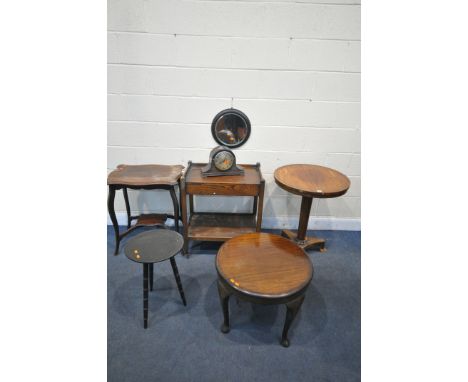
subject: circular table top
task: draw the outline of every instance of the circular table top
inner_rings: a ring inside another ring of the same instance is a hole
[[[277,298],[289,296],[306,288],[312,279],[313,271],[311,261],[304,251],[291,241],[281,236],[264,233],[250,233],[237,236],[225,242],[219,250],[216,259],[216,266],[219,276],[232,287],[239,291],[256,297]]]
[[[154,263],[166,260],[174,256],[181,251],[184,241],[182,236],[177,232],[166,229],[157,229],[142,233],[130,239],[125,247],[125,254],[130,260],[141,263]]]
[[[292,193],[304,196],[322,198],[327,198],[340,196],[346,193],[350,186],[350,182],[347,176],[333,169],[317,165],[303,164],[293,164],[280,167],[274,171],[275,182],[282,188]]]

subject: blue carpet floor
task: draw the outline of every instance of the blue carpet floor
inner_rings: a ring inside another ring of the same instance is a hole
[[[231,298],[230,305],[231,331],[227,334],[221,333],[222,313],[216,285],[215,257],[219,244],[206,242],[194,246],[189,259],[177,254],[176,259],[188,305],[183,307],[169,261],[154,265],[154,291],[150,292],[148,329],[143,329],[142,288],[142,266],[127,259],[122,250],[118,256],[113,256],[115,245],[112,227],[108,227],[108,380],[112,382],[153,381],[236,382],[251,381],[318,381],[360,381],[360,232],[332,231],[320,231],[319,235],[327,240],[327,252],[308,251],[314,267],[314,277],[301,309],[289,332],[290,348],[283,348],[279,343],[286,312],[285,306],[271,306],[255,305]],[[130,237],[144,231],[136,230]],[[121,249],[128,239],[124,238]]]

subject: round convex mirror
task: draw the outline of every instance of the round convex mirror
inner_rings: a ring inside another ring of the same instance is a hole
[[[250,135],[251,126],[248,117],[242,112],[236,109],[231,108],[222,111],[216,115],[212,123],[212,134],[215,140],[221,145],[233,148],[243,145],[248,139]]]

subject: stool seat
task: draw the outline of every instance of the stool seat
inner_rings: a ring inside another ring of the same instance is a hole
[[[176,185],[182,174],[184,166],[180,165],[159,165],[155,164],[135,165],[129,165],[121,164],[108,175],[107,185],[140,186],[164,185],[171,186]]]
[[[283,298],[294,294],[305,288],[311,282],[313,271],[312,265],[306,253],[298,246],[291,241],[277,235],[262,233],[253,233],[238,236],[224,243],[216,256],[216,267],[220,275],[232,288],[249,295],[267,299]]]
[[[166,229],[159,229],[142,233],[131,239],[129,241],[125,247],[125,254],[129,260],[141,263],[157,263],[168,259],[174,256],[182,250],[184,241],[182,235],[176,232]]]

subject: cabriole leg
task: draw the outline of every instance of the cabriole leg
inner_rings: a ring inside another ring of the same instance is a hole
[[[305,296],[302,296],[297,299],[287,303],[286,306],[287,307],[286,318],[282,334],[281,345],[288,348],[290,343],[288,337],[288,332],[292,323],[298,312],[304,300]]]
[[[125,187],[123,187],[123,192],[125,203],[127,215],[127,229],[129,229],[131,224],[131,214],[129,201],[128,196],[127,188]]]
[[[221,331],[224,333],[228,333],[230,331],[229,314],[229,300],[230,294],[224,287],[218,279],[218,289],[220,301],[222,306],[224,321],[221,327]]]
[[[174,214],[174,218],[175,228],[176,232],[179,232],[179,205],[176,194],[174,188],[175,187],[173,187],[169,189],[171,197],[173,204]]]
[[[114,255],[118,255],[120,240],[118,223],[116,217],[114,206],[115,194],[116,189],[112,186],[109,186],[108,205],[108,209],[111,220],[113,225],[115,236],[115,242],[116,240]]]

